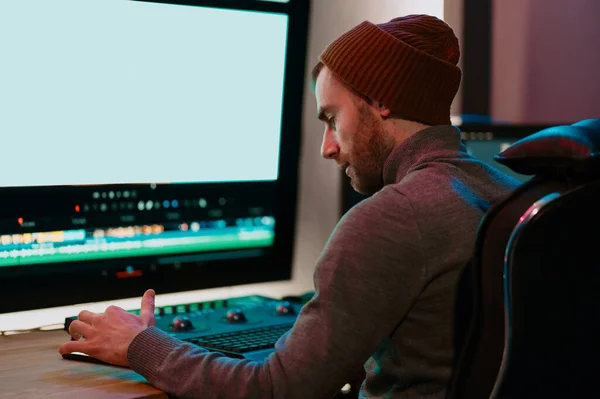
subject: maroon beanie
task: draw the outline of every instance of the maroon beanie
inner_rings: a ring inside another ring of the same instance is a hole
[[[460,84],[461,72],[457,65],[460,55],[458,40],[449,26],[438,18],[426,15],[410,15],[393,19],[386,23],[376,25],[366,21],[347,32],[331,43],[320,56],[320,61],[349,86],[370,98],[381,103],[403,118],[431,125],[450,124],[450,107]]]

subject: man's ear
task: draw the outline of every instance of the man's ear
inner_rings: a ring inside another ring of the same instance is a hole
[[[381,117],[384,119],[388,118],[391,114],[392,113],[390,109],[385,106],[381,103],[376,103],[375,106]]]

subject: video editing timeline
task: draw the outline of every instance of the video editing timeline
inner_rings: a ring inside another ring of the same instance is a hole
[[[24,209],[12,224],[13,228],[0,230],[0,267],[137,257],[257,248],[272,246],[275,236],[275,217],[270,214],[270,207],[258,198],[262,194],[222,192],[218,195],[199,195],[198,186],[187,185],[183,188],[189,192],[176,192],[177,185],[151,185],[128,189],[120,189],[108,186],[101,190],[91,190],[74,198],[69,197],[70,206],[61,205],[62,213],[55,213],[50,217],[44,215],[43,205],[37,215],[28,213],[29,209]],[[231,257],[238,256],[232,251]]]
[[[254,218],[240,218],[233,220],[216,220],[120,227],[25,233],[0,236],[0,267],[45,263],[72,262],[87,260],[177,254],[188,252],[201,252],[270,246],[274,242],[274,217],[263,216]],[[118,276],[128,276],[127,272]],[[233,251],[230,256],[236,256]]]
[[[274,346],[278,339],[292,327],[303,304],[279,300],[262,296],[252,296],[213,301],[162,307],[155,308],[156,326],[171,335],[183,340],[203,347],[212,351],[218,351],[230,357],[243,358],[254,360],[261,360],[265,358],[274,350]],[[64,330],[68,331],[70,323],[78,317],[73,316],[65,319]],[[139,315],[139,309],[130,311]],[[81,358],[79,360],[93,360]]]

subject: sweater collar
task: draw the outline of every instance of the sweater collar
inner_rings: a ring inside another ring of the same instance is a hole
[[[384,185],[396,183],[402,180],[417,163],[424,158],[428,158],[438,153],[450,150],[451,151],[461,151],[461,140],[459,128],[449,125],[438,125],[429,127],[417,132],[401,143],[394,148],[385,161],[383,171],[383,177]]]

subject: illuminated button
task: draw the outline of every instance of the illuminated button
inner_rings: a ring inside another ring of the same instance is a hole
[[[107,197],[107,193],[106,192],[102,192],[101,197],[104,199],[108,198]]]
[[[221,197],[220,199],[219,197],[218,203],[219,201],[219,205],[224,206],[226,203],[226,199]]]
[[[274,225],[275,223],[275,218],[266,216],[262,218],[262,224],[265,225]]]
[[[143,211],[145,208],[145,203],[143,201],[139,201],[137,206],[140,211]]]
[[[110,191],[108,194],[108,196],[110,199],[114,199],[115,195],[114,191]]]
[[[203,198],[199,200],[198,203],[201,208],[205,208],[207,205],[207,201]]]
[[[146,202],[146,208],[147,210],[151,210],[152,209],[154,205],[153,201],[150,201],[150,200]]]
[[[123,197],[125,198],[129,198],[130,196],[130,192],[128,191],[124,191],[123,193]]]
[[[155,190],[157,186],[156,185],[155,183],[152,183],[150,186],[151,189],[154,190]]]
[[[100,193],[98,192],[94,192],[93,194],[93,198],[95,199],[99,199],[100,197]]]
[[[190,225],[192,231],[196,232],[200,230],[200,224],[196,222],[191,223],[191,227]]]
[[[164,200],[163,203],[163,207],[168,209],[170,206],[170,202],[168,200]]]
[[[154,204],[154,208],[156,209],[160,209],[161,205],[162,204],[158,201],[155,201]]]
[[[117,191],[116,193],[116,197],[119,198],[121,198],[122,194],[120,191]]]
[[[105,212],[108,208],[107,204],[103,203],[100,206],[100,210],[103,212]]]
[[[172,200],[171,203],[172,208],[177,208],[179,206],[179,202],[176,200]]]

